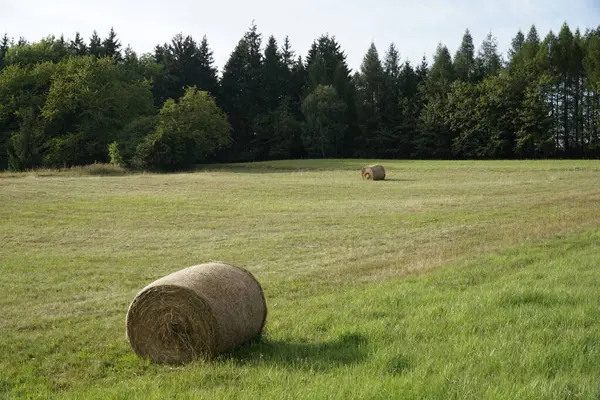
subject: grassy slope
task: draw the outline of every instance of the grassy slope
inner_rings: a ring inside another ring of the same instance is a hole
[[[600,397],[600,301],[598,268],[600,212],[599,164],[592,162],[386,162],[389,182],[362,182],[355,168],[367,162],[335,161],[282,162],[221,168],[192,174],[41,178],[30,175],[0,177],[0,263],[2,296],[0,300],[0,397],[46,397],[51,393],[74,398],[148,398],[215,396],[237,398],[359,397],[502,398]],[[183,267],[210,260],[228,260],[248,267],[263,283],[270,307],[267,336],[263,343],[240,350],[218,362],[174,368],[151,365],[134,357],[124,337],[124,318],[128,304],[139,289],[156,278]],[[416,273],[448,265],[425,275]]]

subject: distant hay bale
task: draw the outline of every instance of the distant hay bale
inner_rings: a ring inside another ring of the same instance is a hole
[[[158,363],[175,364],[185,363],[197,358],[210,358],[251,340],[263,331],[267,313],[267,306],[261,286],[249,271],[226,263],[216,262],[193,266],[173,273],[153,282],[140,291],[132,302],[127,313],[126,322],[127,337],[135,353]]]
[[[368,180],[384,180],[386,175],[384,167],[381,165],[370,165],[372,166],[363,167],[362,170],[362,178]]]

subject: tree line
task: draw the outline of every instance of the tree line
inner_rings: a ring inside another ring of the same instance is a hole
[[[177,33],[170,42],[156,46],[153,53],[138,55],[131,47],[123,48],[113,28],[104,39],[96,32],[86,41],[78,32],[73,39],[50,36],[31,43],[21,37],[17,42],[5,35],[0,41],[0,169],[20,170],[39,167],[62,167],[100,162],[113,162],[136,168],[175,170],[199,163],[246,161],[310,157],[413,158],[427,159],[594,158],[600,157],[600,29],[574,32],[565,22],[557,35],[551,31],[542,40],[534,26],[525,34],[517,31],[506,57],[499,52],[497,40],[490,33],[477,49],[468,28],[455,55],[440,42],[430,66],[424,57],[419,66],[401,60],[399,51],[392,43],[381,57],[374,43],[368,49],[359,70],[354,73],[347,64],[346,55],[334,36],[323,35],[315,39],[305,57],[296,53],[287,37],[280,43],[272,35],[265,40],[253,22],[236,46],[219,74],[206,36],[199,41]]]

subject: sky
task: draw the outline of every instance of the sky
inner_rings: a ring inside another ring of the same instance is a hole
[[[198,42],[205,34],[214,53],[215,64],[221,70],[235,46],[254,20],[265,41],[272,33],[281,44],[287,34],[296,53],[305,56],[312,42],[322,34],[334,35],[347,55],[348,65],[354,70],[358,69],[371,42],[375,43],[382,59],[390,43],[395,43],[403,59],[418,65],[424,55],[430,61],[438,43],[443,42],[454,55],[466,28],[470,29],[477,49],[489,31],[497,38],[500,50],[505,52],[519,28],[526,34],[533,23],[542,38],[551,30],[558,32],[565,21],[573,30],[578,27],[583,31],[600,26],[600,0],[424,0],[420,1],[410,0],[309,0],[289,2],[274,0],[245,1],[241,0],[216,1],[180,0],[171,2],[160,0],[106,0],[100,1],[78,0],[0,0],[0,32],[15,38],[22,36],[32,42],[51,34],[72,39],[77,31],[88,39],[95,28],[103,39],[112,26],[124,46],[130,45],[139,54],[152,51],[155,45],[167,42],[177,33],[193,36]]]

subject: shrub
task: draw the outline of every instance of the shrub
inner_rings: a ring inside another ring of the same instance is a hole
[[[118,144],[117,142],[113,142],[109,144],[108,148],[110,164],[119,166],[123,166],[125,163],[123,158],[119,150]]]
[[[135,163],[136,167],[151,169],[172,170],[182,169],[204,161],[218,149],[227,146],[231,143],[231,127],[224,112],[217,106],[213,98],[205,91],[200,91],[192,87],[187,89],[183,97],[177,102],[171,99],[167,100],[162,108],[158,117],[158,126],[156,131],[145,138],[136,148]]]

